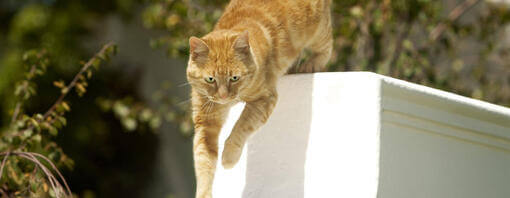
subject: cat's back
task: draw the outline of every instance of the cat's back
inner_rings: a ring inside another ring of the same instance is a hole
[[[259,53],[259,62],[272,63],[267,65],[273,65],[274,74],[283,75],[295,61],[303,50],[308,48],[318,41],[328,40],[331,32],[330,13],[329,6],[331,0],[232,0],[227,6],[222,16],[217,23],[213,32],[217,32],[221,35],[221,30],[250,31],[250,43],[253,44],[255,49],[263,53]]]
[[[227,6],[224,12],[224,16],[219,20],[216,27],[221,29],[230,28],[247,21],[262,21],[266,23],[271,22],[271,25],[280,26],[285,25],[299,29],[309,27],[320,21],[325,15],[329,13],[329,8],[330,0],[232,0]]]

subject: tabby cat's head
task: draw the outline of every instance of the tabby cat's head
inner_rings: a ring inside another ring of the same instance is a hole
[[[219,33],[209,35],[201,39],[196,37],[191,37],[189,41],[190,47],[190,57],[187,70],[188,81],[194,89],[209,99],[214,102],[223,104],[239,100],[239,95],[248,85],[251,81],[251,77],[255,67],[250,48],[248,32],[236,33]]]

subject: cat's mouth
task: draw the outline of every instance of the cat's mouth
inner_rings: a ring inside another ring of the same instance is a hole
[[[209,97],[209,100],[216,103],[221,104],[226,104],[231,103],[236,101],[236,97],[232,97],[221,99],[223,98],[213,97]]]
[[[229,103],[233,101],[232,99],[217,99],[217,98],[210,101],[220,104],[225,104]]]

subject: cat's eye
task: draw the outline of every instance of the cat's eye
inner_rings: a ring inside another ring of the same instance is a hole
[[[232,76],[230,79],[230,81],[235,82],[239,80],[241,78],[238,76]]]
[[[216,80],[212,77],[206,77],[205,80],[207,83],[214,83],[215,81]]]

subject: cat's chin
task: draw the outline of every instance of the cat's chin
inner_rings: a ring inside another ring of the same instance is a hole
[[[213,101],[214,103],[221,104],[226,104],[229,102],[223,101]]]
[[[226,99],[222,100],[214,99],[216,100],[211,100],[212,102],[220,104],[227,104],[235,102],[235,100],[233,99]]]

